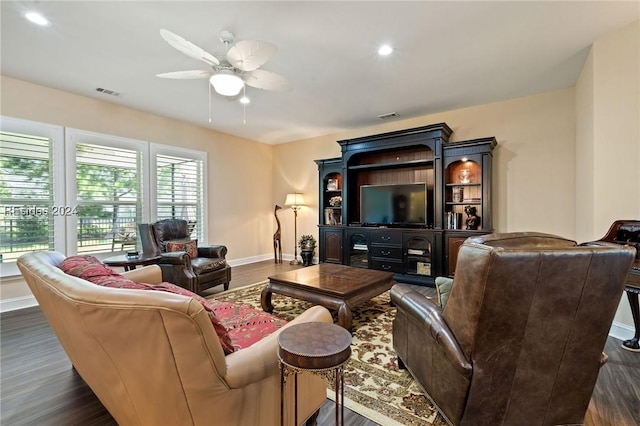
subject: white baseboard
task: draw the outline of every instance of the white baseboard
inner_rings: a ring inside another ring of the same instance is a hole
[[[273,254],[264,254],[262,255],[254,256],[245,258],[237,259],[232,260],[228,261],[228,264],[233,267],[269,260],[274,260]],[[284,253],[283,256],[283,261],[289,261],[293,259],[293,255]]]
[[[38,304],[34,296],[25,296],[7,299],[5,300],[0,300],[0,313],[6,312],[37,306]]]
[[[631,326],[614,321],[611,327],[609,332],[609,336],[613,337],[620,340],[627,340],[632,338],[635,333],[635,329]]]
[[[231,260],[228,261],[228,263],[231,267],[244,265],[263,261],[267,260],[272,259],[272,255],[267,254],[263,254],[263,255],[254,256],[243,258]]]

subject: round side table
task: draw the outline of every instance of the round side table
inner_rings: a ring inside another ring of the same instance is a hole
[[[340,424],[344,425],[344,365],[349,361],[351,353],[351,333],[339,325],[320,322],[310,322],[291,326],[283,330],[278,337],[278,354],[281,373],[281,395],[280,408],[281,426],[284,425],[284,401],[286,380],[289,375],[293,374],[295,382],[294,387],[294,423],[297,422],[298,391],[297,386],[297,372],[309,372],[320,375],[330,380],[335,380],[335,407],[336,425]],[[343,401],[340,410],[339,393]]]
[[[132,257],[125,255],[119,255],[110,257],[103,259],[103,263],[109,266],[113,266],[124,267],[125,271],[136,269],[136,266],[144,266],[154,264],[161,260],[163,256],[157,255],[145,255],[143,254],[138,256]]]

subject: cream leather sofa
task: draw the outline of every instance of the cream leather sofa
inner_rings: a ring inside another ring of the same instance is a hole
[[[246,348],[225,356],[211,323],[201,304],[190,298],[166,292],[108,288],[65,274],[57,267],[65,256],[56,252],[36,252],[20,256],[18,265],[31,290],[77,371],[120,425],[280,425],[280,375],[277,359],[277,332]],[[298,379],[298,424],[304,423],[326,401],[326,384],[322,377],[302,373]],[[122,274],[135,281],[156,284],[162,281],[160,267],[150,266]],[[332,322],[332,317],[325,308],[317,306],[308,310],[287,325],[309,321]],[[285,424],[293,424],[293,380],[288,380],[285,399]]]

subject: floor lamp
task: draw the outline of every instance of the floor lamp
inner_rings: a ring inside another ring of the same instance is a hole
[[[299,265],[303,262],[297,259],[297,216],[298,212],[304,204],[304,200],[302,194],[298,193],[290,193],[286,195],[285,206],[290,206],[294,213],[294,259],[290,263],[290,265]]]

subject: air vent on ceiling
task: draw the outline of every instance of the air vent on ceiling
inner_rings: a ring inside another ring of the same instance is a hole
[[[397,117],[399,116],[398,113],[394,112],[391,112],[389,113],[378,115],[378,118],[383,119],[388,119],[393,117]]]
[[[108,89],[100,88],[96,88],[96,92],[97,91],[104,94],[115,96],[120,96],[120,93]]]

